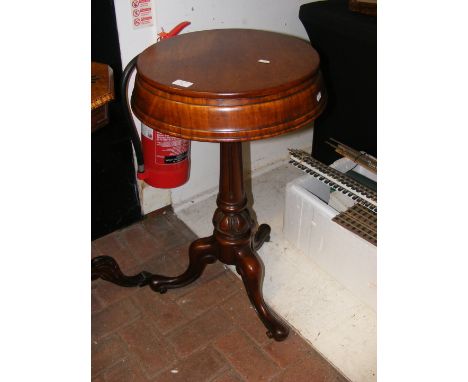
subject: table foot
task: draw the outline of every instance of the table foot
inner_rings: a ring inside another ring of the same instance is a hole
[[[91,277],[93,281],[99,278],[124,287],[133,287],[146,285],[150,282],[151,273],[143,271],[133,276],[128,276],[123,274],[117,262],[111,256],[99,256],[91,259]]]
[[[213,237],[211,235],[210,237],[197,239],[190,245],[189,252],[189,264],[187,270],[179,276],[173,277],[169,277],[157,275],[152,275],[149,284],[152,290],[164,293],[169,289],[177,288],[185,286],[193,282],[201,276],[207,264],[216,262],[218,258],[218,246]]]
[[[289,335],[289,328],[275,315],[264,301],[262,292],[263,274],[263,267],[255,251],[249,248],[240,251],[237,259],[236,270],[241,276],[243,281],[249,298],[256,310],[257,314],[267,329],[267,336],[273,338],[277,341],[282,341]]]
[[[191,245],[189,249],[189,265],[186,271],[180,275],[175,277],[171,277],[155,274],[145,271],[143,271],[133,276],[128,276],[123,273],[115,259],[109,256],[99,256],[92,259],[91,264],[92,270],[90,279],[95,280],[99,278],[123,287],[150,286],[152,290],[162,293],[164,293],[169,289],[183,287],[193,282],[201,276],[207,264],[214,263],[217,259],[218,247],[212,236],[195,240]]]
[[[270,240],[270,235],[271,229],[269,225],[267,224],[261,224],[258,228],[253,238],[252,243],[252,247],[255,251],[259,250],[262,246],[264,242],[269,242]]]

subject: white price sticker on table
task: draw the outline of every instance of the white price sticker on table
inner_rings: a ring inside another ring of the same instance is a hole
[[[193,84],[192,82],[186,81],[179,79],[174,81],[173,80],[172,84],[186,88],[192,86]]]

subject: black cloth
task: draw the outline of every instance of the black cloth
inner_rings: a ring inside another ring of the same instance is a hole
[[[122,112],[122,101],[119,93],[120,81],[122,77],[122,66],[118,34],[113,0],[95,0],[91,2],[92,7],[91,60],[109,65],[113,70],[115,95],[116,99],[108,104],[109,110],[109,123],[91,135],[91,236],[93,240],[140,220],[142,216],[136,180],[133,152],[129,133],[130,127]]]
[[[358,150],[362,150],[377,157],[377,18],[352,12],[348,8],[348,0],[331,0],[305,4],[300,7],[299,17],[306,30],[312,45],[318,51],[321,61],[321,67],[329,97],[328,105],[324,112],[315,122],[312,156],[328,165],[340,157],[331,147],[324,143],[330,136]]]

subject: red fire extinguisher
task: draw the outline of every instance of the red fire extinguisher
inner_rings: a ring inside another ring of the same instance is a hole
[[[123,74],[121,90],[123,99],[127,99],[125,113],[133,129],[131,136],[138,164],[138,169],[137,178],[143,180],[148,184],[157,188],[173,188],[178,187],[184,184],[188,181],[190,173],[190,140],[182,139],[163,134],[149,127],[142,124],[141,135],[141,143],[129,109],[127,93],[128,85],[128,81],[131,73],[135,67],[138,56],[136,56],[126,67]],[[170,32],[162,32],[158,34],[158,40],[172,37],[176,35],[184,28],[191,24],[187,20],[175,26]]]

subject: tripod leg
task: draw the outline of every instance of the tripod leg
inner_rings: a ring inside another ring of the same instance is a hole
[[[260,249],[264,242],[266,242],[270,241],[270,235],[271,229],[269,225],[267,224],[261,224],[258,228],[253,238],[252,243],[252,247],[254,251],[256,251]]]
[[[217,260],[218,248],[217,244],[211,235],[210,237],[197,239],[190,245],[189,252],[189,264],[187,270],[179,276],[171,277],[156,275],[152,275],[149,284],[152,289],[161,293],[165,293],[169,289],[183,287],[193,282],[201,276],[207,264],[213,263]]]
[[[271,310],[265,302],[263,298],[262,288],[263,276],[263,265],[261,264],[257,254],[249,248],[245,248],[239,252],[236,265],[237,272],[241,275],[248,295],[251,302],[255,308],[259,317],[267,329],[267,336],[273,338],[277,341],[282,341],[289,335],[289,329]]]
[[[143,286],[148,284],[151,274],[143,271],[133,276],[124,275],[117,263],[111,256],[99,256],[92,259],[91,263],[92,273],[92,280],[95,280],[99,278],[124,287],[128,287]]]

